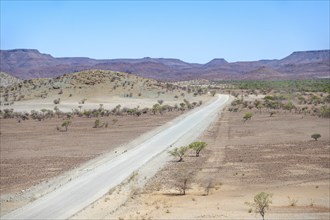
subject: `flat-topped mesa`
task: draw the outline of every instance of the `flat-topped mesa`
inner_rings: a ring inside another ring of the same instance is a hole
[[[34,49],[14,49],[12,50],[0,50],[1,66],[1,70],[4,72],[8,72],[6,68],[3,68],[3,64],[4,66],[8,65],[11,66],[15,68],[20,68],[24,63],[24,66],[29,67],[29,68],[33,66],[32,64],[36,62],[41,61],[48,62],[44,64],[47,65],[51,64],[57,60],[49,54],[40,53],[38,50]],[[31,62],[31,65],[30,63],[26,62]]]
[[[225,65],[229,63],[223,58],[216,58],[212,60],[204,65],[206,67],[215,67],[221,65]]]
[[[285,58],[278,60],[266,60],[252,61],[228,62],[222,58],[216,58],[205,64],[189,63],[178,59],[168,58],[150,58],[150,57],[130,59],[91,59],[87,57],[70,57],[60,58],[41,53],[37,50],[33,49],[16,49],[14,50],[0,50],[0,71],[8,73],[22,79],[40,78],[52,78],[66,74],[86,70],[95,69],[110,70],[131,73],[139,76],[151,78],[159,80],[172,80],[176,81],[197,79],[220,80],[238,80],[243,78],[242,74],[252,71],[257,70],[261,67],[266,66],[280,73],[279,79],[296,79],[309,78],[309,79],[329,76],[328,75],[330,68],[330,50],[307,51],[295,52]],[[269,75],[261,74],[259,80],[268,79]]]
[[[43,53],[41,53],[36,49],[14,49],[10,50],[0,50],[1,55],[22,56],[31,56],[36,57],[34,56],[45,57],[49,57],[55,59],[51,55]]]
[[[288,56],[280,60],[279,63],[283,65],[293,63],[297,64],[312,63],[330,63],[330,50],[317,50],[313,51],[298,51],[294,52]]]
[[[7,50],[8,53],[9,52],[14,52],[12,53],[19,52],[26,52],[37,53],[41,53],[36,49],[13,49],[11,50]],[[2,50],[5,51],[6,51],[6,50]]]

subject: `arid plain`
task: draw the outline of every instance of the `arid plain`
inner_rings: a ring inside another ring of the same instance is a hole
[[[165,151],[118,186],[112,189],[103,197],[71,218],[76,219],[257,219],[261,218],[245,202],[251,202],[256,194],[263,191],[272,194],[273,202],[266,214],[266,218],[279,219],[328,219],[330,214],[329,199],[330,152],[329,139],[329,93],[321,88],[318,83],[302,82],[313,88],[318,87],[318,91],[287,90],[290,86],[275,88],[266,83],[267,89],[249,88],[229,82],[223,84],[209,81],[165,82],[142,78],[129,74],[107,71],[94,70],[70,74],[54,79],[36,79],[29,81],[21,81],[1,88],[1,190],[1,215],[39,198],[81,174],[93,163],[99,163],[107,155],[121,154],[134,147],[134,140],[147,137],[177,117],[181,117],[213,100],[217,93],[229,94],[232,98],[224,110],[218,113],[216,120],[202,134],[191,139],[191,142],[198,140],[208,143],[206,147],[197,158],[192,151],[187,151],[183,162],[179,162]],[[157,162],[158,158],[166,163],[162,166],[151,172],[147,169]],[[187,179],[186,194],[181,196],[182,178]],[[321,134],[317,141],[310,137],[313,133]],[[251,116],[245,117],[248,112]]]

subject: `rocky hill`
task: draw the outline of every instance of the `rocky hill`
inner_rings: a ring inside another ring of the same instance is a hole
[[[6,87],[14,84],[17,83],[21,82],[22,80],[19,79],[11,75],[6,73],[0,72],[0,87]]]
[[[0,87],[0,103],[7,104],[19,101],[38,100],[51,103],[57,99],[68,102],[77,104],[83,100],[88,100],[88,102],[97,102],[94,100],[107,100],[112,103],[113,96],[127,101],[140,99],[149,100],[155,100],[160,99],[176,101],[180,99],[188,98],[192,100],[207,92],[202,92],[195,90],[192,86],[189,90],[178,84],[168,83],[151,79],[144,78],[131,74],[106,70],[88,70],[70,74],[66,74],[53,78],[37,78],[26,80],[20,80],[5,87]]]
[[[55,58],[50,55],[41,53],[37,50],[31,49],[17,49],[13,50],[0,50],[1,65],[0,66],[1,72],[5,72],[22,79],[41,78],[53,78],[68,73],[92,69],[97,69],[110,70],[131,73],[139,76],[165,80],[179,80],[202,79],[218,80],[239,79],[295,79],[310,78],[329,77],[330,67],[330,50],[310,51],[294,52],[290,55],[280,60],[265,60],[246,62],[235,62],[231,63],[222,58],[213,60],[205,64],[188,63],[177,59],[158,58],[126,59],[117,59],[99,60],[82,57],[64,58]],[[264,69],[268,71],[259,71]]]

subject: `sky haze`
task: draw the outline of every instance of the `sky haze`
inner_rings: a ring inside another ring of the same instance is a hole
[[[280,59],[295,51],[329,49],[329,1],[13,1],[1,0],[1,49],[12,49],[21,48],[38,49],[40,52],[50,54],[55,57],[87,57],[99,59],[156,57],[177,58],[188,62],[205,63],[214,58],[224,58],[229,62],[265,59]]]

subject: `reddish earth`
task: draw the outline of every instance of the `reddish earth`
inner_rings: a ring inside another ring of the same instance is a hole
[[[57,131],[56,127],[61,125],[64,120],[55,118],[39,122],[40,121],[29,120],[19,123],[14,119],[1,119],[1,161],[0,168],[1,172],[0,181],[0,193],[3,195],[9,193],[14,193],[32,186],[73,168],[74,168],[85,162],[102,154],[110,151],[121,145],[133,140],[142,134],[166,123],[180,114],[177,112],[170,112],[163,115],[143,115],[139,117],[132,116],[116,117],[119,120],[113,125],[114,116],[107,118],[101,118],[101,121],[110,123],[108,128],[93,128],[95,118],[73,118],[72,123],[67,132],[61,132]]]
[[[262,191],[273,194],[271,208],[267,211],[266,218],[283,219],[328,219],[330,215],[329,198],[330,194],[329,185],[330,166],[329,121],[325,119],[282,112],[271,118],[267,112],[262,113],[256,112],[250,121],[243,122],[242,118],[245,112],[232,113],[226,111],[203,136],[198,139],[208,143],[208,148],[201,152],[201,157],[196,158],[192,151],[187,155],[182,163],[178,163],[173,160],[152,179],[140,194],[138,190],[135,195],[124,204],[123,208],[114,213],[105,216],[114,218],[131,219],[196,219],[260,219],[260,214],[249,213],[249,208],[244,202],[252,202],[254,195]],[[182,177],[188,175],[188,186],[186,196],[174,196],[179,194],[178,185],[182,184]],[[315,141],[310,138],[311,134],[317,132],[322,135],[321,140]],[[94,205],[95,219],[98,214],[106,211],[98,211],[98,206]],[[102,200],[98,205],[102,208]],[[87,212],[86,216],[94,216]],[[298,201],[292,206],[294,200]]]
[[[259,219],[259,216],[251,212],[245,202],[251,202],[257,193],[263,191],[273,194],[273,203],[265,218],[282,219],[329,219],[330,213],[329,200],[330,196],[329,185],[330,166],[329,123],[328,119],[285,112],[278,112],[272,117],[266,112],[255,111],[251,120],[243,122],[244,112],[231,112],[225,111],[199,139],[208,143],[208,147],[202,152],[199,158],[194,157],[193,152],[189,152],[182,163],[177,163],[173,159],[148,182],[145,188],[141,189],[134,185],[129,187],[136,189],[130,198],[115,211],[111,211],[112,197],[120,198],[125,191],[118,190],[110,193],[79,214],[76,218],[100,219],[104,218],[121,219],[204,219]],[[19,124],[14,120],[1,120],[1,193],[15,192],[25,188],[70,169],[131,140],[143,133],[164,124],[178,114],[174,112],[162,116],[120,117],[116,125],[111,124],[113,117],[102,120],[110,122],[109,128],[96,129],[92,128],[95,119],[75,118],[68,132],[58,132],[56,128],[63,120],[55,119],[40,122],[34,121],[26,121]],[[187,173],[189,181],[186,196],[178,196],[178,185]],[[320,133],[322,137],[317,142],[311,139],[311,133]],[[11,203],[2,205],[10,209]],[[293,206],[291,201],[297,201]]]

